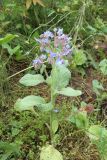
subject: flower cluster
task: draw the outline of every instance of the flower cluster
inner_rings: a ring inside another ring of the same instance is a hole
[[[53,32],[47,31],[42,34],[41,34],[39,39],[35,39],[40,45],[40,51],[44,53],[45,54],[43,54],[39,57],[33,61],[33,65],[35,66],[45,63],[43,62],[48,62],[50,64],[63,64],[64,62],[64,57],[66,57],[70,55],[71,55],[72,51],[71,44],[71,38],[67,35],[63,33],[63,29],[57,28],[59,29],[55,28]]]

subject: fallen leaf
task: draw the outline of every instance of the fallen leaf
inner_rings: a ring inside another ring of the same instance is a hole
[[[33,0],[33,4],[36,5],[36,3],[37,3],[42,6],[45,7],[45,6],[42,1],[43,0]]]

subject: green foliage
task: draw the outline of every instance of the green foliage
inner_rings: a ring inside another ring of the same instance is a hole
[[[68,121],[75,124],[77,128],[78,127],[80,129],[82,129],[87,130],[87,129],[89,126],[89,121],[87,116],[87,112],[83,111],[80,111],[75,108],[73,108],[71,114],[68,119]]]
[[[47,146],[42,148],[40,156],[40,160],[63,160],[63,158],[60,152],[53,147],[54,146],[49,145]]]
[[[2,46],[5,50],[6,48],[10,56],[14,55],[15,54],[20,50],[20,46],[18,45],[14,48],[13,49],[9,46],[11,45],[6,44],[3,44]]]
[[[29,74],[24,75],[22,78],[21,78],[19,82],[24,85],[27,86],[34,86],[39,84],[45,82],[45,81],[42,75],[39,74],[35,75]]]
[[[56,132],[58,129],[58,120],[57,119],[53,119],[52,122],[52,129],[53,133],[57,133]]]
[[[52,90],[53,88],[55,92],[55,90],[60,90],[68,85],[69,81],[71,77],[71,74],[69,70],[63,65],[58,65],[60,66],[54,66],[53,71],[52,69],[51,75],[47,80],[47,82],[50,86],[51,84]]]
[[[17,111],[23,111],[27,110],[35,112],[34,111],[34,106],[38,107],[39,110],[45,112],[43,111],[48,111],[52,110],[52,106],[51,103],[46,103],[44,99],[42,97],[38,96],[30,95],[31,96],[27,96],[22,99],[18,99],[15,104],[15,106],[14,106]]]
[[[66,87],[68,88],[64,88],[59,91],[56,91],[57,94],[61,94],[62,95],[76,97],[74,96],[79,96],[83,93],[79,90],[75,90],[70,87]]]
[[[104,90],[103,85],[97,80],[93,80],[92,84],[93,86],[93,91],[98,95],[100,95],[100,91]]]
[[[16,158],[19,154],[20,156],[20,147],[21,143],[20,142],[18,143],[14,143],[2,142],[1,140],[0,145],[0,151],[2,151],[2,155],[0,155],[0,159],[2,160],[6,160],[9,159],[14,155]]]
[[[39,110],[43,112],[47,112],[52,110],[53,108],[52,103],[50,102],[48,103],[42,103],[38,105],[37,105]]]
[[[107,130],[103,127],[102,127],[99,125],[94,125],[90,126],[90,127],[88,131],[88,135],[92,143],[96,145],[98,149],[102,160],[106,160],[107,158]]]
[[[34,111],[33,107],[36,106],[37,106],[42,103],[42,104],[46,102],[45,101],[42,97],[31,95],[29,96],[27,96],[22,99],[18,99],[16,103],[15,102],[15,106],[14,106],[16,110],[21,111],[27,110]]]
[[[83,50],[81,50],[75,49],[74,52],[73,61],[72,62],[74,66],[80,66],[86,63],[87,59],[85,54]]]
[[[100,63],[99,65],[101,72],[105,75],[107,75],[107,59],[103,59]]]
[[[11,42],[14,38],[19,37],[17,35],[9,34],[7,34],[4,38],[0,38],[0,45],[1,45]]]

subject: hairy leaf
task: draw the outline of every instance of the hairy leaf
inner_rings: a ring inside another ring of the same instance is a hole
[[[52,110],[52,106],[51,102],[47,103],[42,104],[44,103],[42,103],[37,105],[38,109],[43,112],[47,112]]]
[[[93,80],[92,83],[93,87],[93,91],[97,94],[100,95],[100,90],[104,90],[103,85],[97,80]]]
[[[52,145],[48,145],[48,146],[42,148],[42,150],[40,156],[40,160],[63,160],[63,158],[60,152],[53,147]]]
[[[107,59],[103,59],[100,63],[99,65],[101,72],[105,75],[107,75]]]
[[[42,75],[38,74],[34,75],[30,74],[27,74],[25,75],[21,78],[19,82],[24,85],[27,86],[34,86],[39,84],[45,82],[45,81]]]
[[[54,91],[55,90],[60,90],[68,85],[69,81],[71,77],[71,74],[69,70],[63,65],[57,65],[59,66],[54,66],[53,70],[52,68],[51,76],[47,79],[47,83],[50,84]]]
[[[45,101],[42,97],[31,95],[29,96],[27,96],[22,99],[18,99],[15,104],[14,106],[17,111],[21,111],[28,110],[32,111],[34,106],[37,106],[42,103],[42,104],[46,102]]]
[[[67,96],[71,96],[76,97],[74,96],[79,96],[83,93],[79,90],[74,90],[73,88],[69,87],[65,88],[61,89],[63,90],[57,91],[56,92],[56,93],[61,94]]]

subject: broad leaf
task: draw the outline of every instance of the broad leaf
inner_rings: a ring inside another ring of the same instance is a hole
[[[12,143],[6,142],[1,141],[0,144],[0,150],[2,154],[0,154],[0,160],[6,160],[11,158],[9,157],[14,155],[16,158],[17,154],[19,156],[21,152],[20,153],[20,148],[22,143],[20,142],[16,143]]]
[[[87,118],[87,113],[85,112],[78,112],[78,114],[76,116],[76,126],[79,128],[87,129],[89,125],[88,116]]]
[[[38,109],[43,112],[47,112],[52,110],[52,106],[51,102],[47,103],[42,103],[37,105]]]
[[[0,45],[2,45],[6,43],[8,43],[16,37],[18,37],[18,35],[7,34],[4,38],[0,38]]]
[[[99,125],[92,125],[89,129],[87,134],[88,134],[89,137],[92,143],[95,144],[100,154],[101,159],[106,160],[107,160],[107,130],[103,127]]]
[[[92,142],[94,142],[98,141],[103,138],[107,138],[107,130],[99,125],[92,125],[88,130],[88,135]]]
[[[100,63],[99,65],[101,72],[105,75],[107,75],[107,59],[103,59]]]
[[[71,74],[69,70],[63,65],[56,65],[58,66],[54,66],[52,70],[51,75],[47,80],[47,82],[50,86],[51,84],[52,89],[55,90],[60,90],[68,85],[69,81],[71,77]]]
[[[92,83],[93,87],[93,91],[97,94],[100,95],[100,90],[104,90],[103,85],[97,80],[93,80]]]
[[[56,93],[67,96],[71,96],[76,97],[74,96],[79,96],[83,93],[79,90],[75,90],[70,87],[66,87],[68,88],[64,88],[60,91],[56,91]]]
[[[21,111],[28,110],[32,111],[34,106],[37,106],[42,103],[42,104],[46,102],[45,101],[42,97],[31,95],[29,96],[27,96],[22,99],[18,99],[15,104],[14,106],[17,111]]]
[[[87,113],[86,112],[82,112],[77,110],[78,111],[71,112],[73,113],[69,116],[68,121],[70,121],[70,122],[75,124],[78,128],[83,129],[87,129],[89,125],[89,119],[88,121]]]
[[[24,85],[27,86],[34,86],[39,84],[45,82],[45,81],[42,75],[38,74],[34,75],[30,74],[27,74],[21,78],[19,82]]]
[[[52,145],[48,145],[48,146],[42,148],[40,156],[40,160],[63,160],[63,158],[60,152],[53,147]]]
[[[75,51],[73,59],[73,63],[74,63],[78,66],[79,65],[83,65],[86,61],[87,60],[86,55],[85,55],[83,50],[81,50],[75,49],[77,50],[73,50]]]

